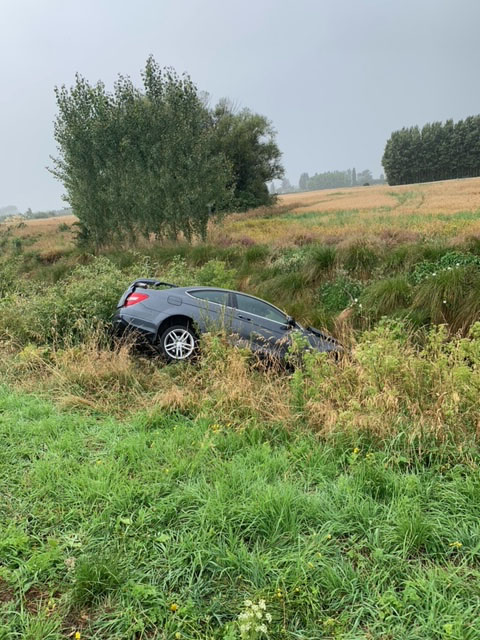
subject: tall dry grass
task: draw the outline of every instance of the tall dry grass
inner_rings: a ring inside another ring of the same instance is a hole
[[[335,433],[363,433],[380,440],[399,436],[409,443],[424,447],[430,442],[453,441],[462,446],[480,436],[480,324],[474,325],[469,337],[448,340],[444,328],[432,328],[421,349],[400,323],[383,322],[373,331],[365,333],[338,364],[323,354],[306,354],[302,365],[292,373],[272,367],[259,367],[249,352],[232,346],[221,335],[206,335],[202,342],[201,355],[196,363],[168,366],[156,359],[139,357],[127,343],[108,350],[95,338],[83,344],[62,349],[28,346],[20,350],[4,351],[1,368],[4,379],[15,388],[49,394],[61,405],[121,416],[140,411],[168,413],[175,412],[188,416],[205,417],[233,428],[242,428],[249,424],[282,425],[291,429],[305,428],[325,437]]]

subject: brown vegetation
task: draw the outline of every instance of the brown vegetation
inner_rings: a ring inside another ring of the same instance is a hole
[[[233,244],[247,245],[265,243],[281,246],[299,245],[317,241],[332,244],[359,237],[386,239],[386,244],[392,244],[392,238],[416,238],[438,236],[457,242],[459,238],[480,235],[480,178],[390,187],[386,185],[325,190],[281,195],[277,206],[260,208],[241,214],[230,214],[222,224],[210,224],[210,241],[226,246]],[[73,232],[71,226],[77,220],[73,215],[55,218],[28,221],[20,226],[18,221],[0,224],[0,233],[10,228],[13,236],[27,241],[31,249],[47,257],[52,253],[73,247]],[[58,228],[66,224],[71,228],[62,232]]]

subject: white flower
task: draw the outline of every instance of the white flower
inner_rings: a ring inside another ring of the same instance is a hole
[[[265,624],[262,624],[258,626],[257,625],[256,630],[257,632],[266,633],[267,633],[267,628]]]
[[[443,304],[447,304],[447,301],[445,300],[443,300]]]
[[[244,605],[247,607],[251,607],[253,603],[252,602],[252,601],[247,599],[247,600],[244,601]]]
[[[240,627],[240,632],[243,634],[247,633],[250,629],[251,627],[250,623],[246,623],[248,624],[242,625]]]
[[[436,276],[436,272],[434,272],[433,271],[432,276]]]
[[[265,610],[266,608],[266,604],[264,599],[260,599],[262,600],[259,600],[258,605],[260,609]]]
[[[272,616],[271,614],[267,612],[265,616],[266,619],[269,624],[272,620]]]
[[[258,619],[261,619],[263,615],[261,611],[259,609],[257,612],[256,610],[256,615]]]

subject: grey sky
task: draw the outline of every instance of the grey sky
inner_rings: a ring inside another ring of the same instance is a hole
[[[44,169],[55,150],[52,124],[56,111],[53,88],[57,84],[72,84],[76,70],[93,82],[102,78],[110,87],[118,72],[129,75],[139,84],[139,72],[150,52],[162,66],[174,66],[178,72],[188,71],[200,89],[210,92],[213,100],[225,96],[268,116],[276,127],[288,177],[295,183],[302,171],[314,172],[354,167],[380,173],[384,143],[393,129],[448,118],[458,119],[480,112],[480,87],[477,76],[480,65],[480,1],[474,0],[281,0],[0,0],[1,37],[0,42],[0,205],[15,204],[22,210],[61,207],[62,186]]]

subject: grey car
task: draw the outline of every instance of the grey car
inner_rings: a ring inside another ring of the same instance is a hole
[[[180,287],[153,279],[139,279],[132,283],[120,299],[113,321],[115,334],[120,335],[132,331],[142,336],[169,361],[181,361],[192,357],[196,353],[199,336],[205,332],[222,329],[237,343],[248,347],[259,354],[284,359],[292,342],[292,333],[298,332],[305,337],[306,348],[338,355],[343,349],[335,339],[312,327],[304,328],[291,317],[268,302],[242,292],[203,286]]]

